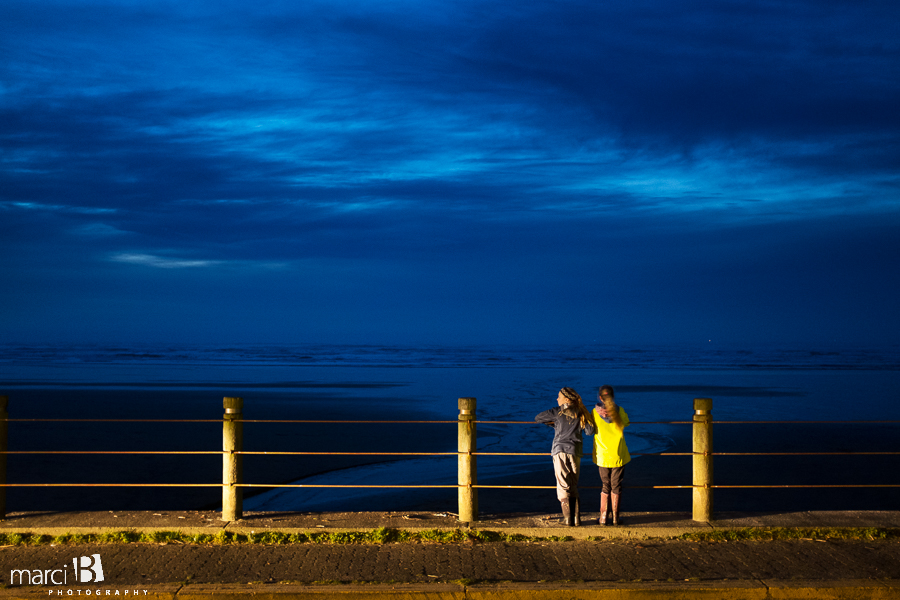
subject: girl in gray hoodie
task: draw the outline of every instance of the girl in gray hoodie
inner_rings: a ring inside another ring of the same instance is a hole
[[[567,526],[580,526],[580,513],[579,498],[577,486],[580,473],[580,464],[582,456],[582,432],[586,435],[593,435],[595,431],[593,418],[584,405],[580,396],[573,388],[563,387],[557,396],[558,406],[538,414],[535,420],[553,427],[555,431],[551,450],[556,480],[557,497],[561,505],[563,518]]]

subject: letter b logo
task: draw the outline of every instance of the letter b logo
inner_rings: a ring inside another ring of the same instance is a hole
[[[76,580],[81,583],[98,582],[102,582],[104,578],[101,559],[99,554],[94,554],[90,556],[85,556],[73,559],[75,570]]]

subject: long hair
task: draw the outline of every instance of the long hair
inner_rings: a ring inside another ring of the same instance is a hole
[[[598,396],[606,411],[609,418],[616,427],[621,430],[623,426],[618,406],[615,401],[614,396],[614,390],[612,386],[608,385],[604,385],[599,388]]]
[[[562,407],[561,413],[571,419],[578,419],[582,430],[591,422],[592,418],[589,412],[584,405],[582,399],[578,393],[572,387],[564,387],[560,390],[569,403]]]

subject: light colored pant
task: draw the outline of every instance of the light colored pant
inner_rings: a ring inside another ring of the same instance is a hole
[[[578,491],[577,486],[580,473],[580,458],[575,455],[560,452],[552,457],[556,482],[557,498],[562,500],[570,496],[574,497],[578,497]]]

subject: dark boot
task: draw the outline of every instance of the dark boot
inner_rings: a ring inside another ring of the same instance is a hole
[[[609,494],[605,493],[601,493],[600,512],[600,517],[598,520],[598,524],[601,526],[605,526],[607,523],[607,516],[608,510]]]
[[[579,497],[570,497],[570,511],[572,518],[573,526],[581,526],[580,511],[580,506]]]
[[[571,511],[570,499],[568,497],[560,500],[562,512],[563,521],[566,526],[573,526],[573,517]]]
[[[620,525],[622,524],[621,520],[619,516],[619,508],[620,494],[611,494],[612,525]]]

